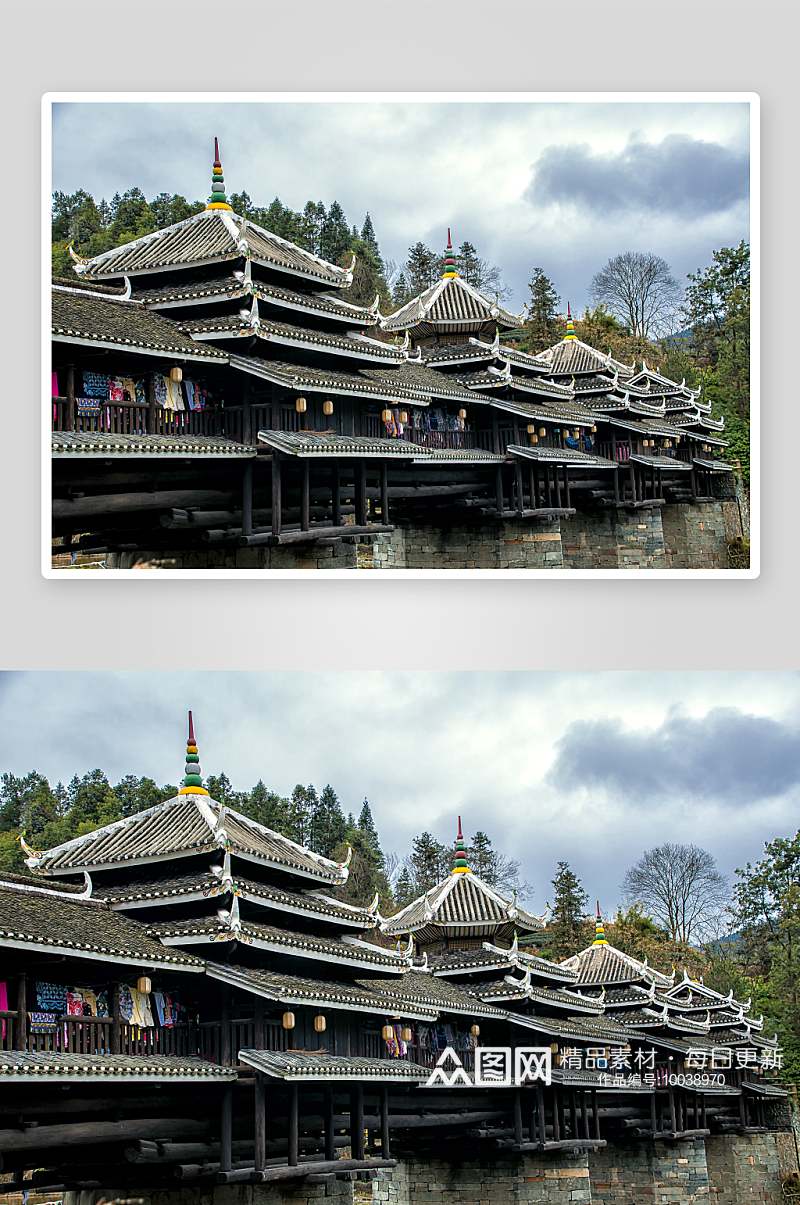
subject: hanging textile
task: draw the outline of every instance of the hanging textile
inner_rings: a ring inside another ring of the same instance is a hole
[[[130,1022],[133,1018],[133,1000],[130,989],[127,984],[119,984],[119,995],[120,1015]]]
[[[154,379],[154,386],[155,400],[157,405],[163,408],[171,408],[168,398],[167,383],[167,379],[161,374],[155,374]]]
[[[136,387],[133,379],[129,377],[122,377],[118,378],[123,391],[123,403],[131,404],[135,401],[136,391]]]
[[[180,382],[174,382],[169,377],[165,377],[169,400],[168,408],[177,411],[185,410],[185,406],[181,389]]]
[[[407,1053],[407,1044],[402,1039],[401,1032],[402,1034],[402,1026],[399,1024],[395,1024],[394,1028],[398,1050],[398,1053],[396,1057],[405,1057]]]
[[[5,982],[0,982],[0,1011],[8,1011],[7,986]],[[6,1023],[4,1019],[2,1022],[2,1037],[6,1037]]]
[[[59,397],[57,374],[54,370],[52,373],[52,397]]]
[[[108,1001],[108,994],[106,990],[104,990],[97,994],[97,1016],[106,1018],[110,1016]]]
[[[75,398],[78,415],[101,415],[101,407],[98,400],[90,397]]]
[[[36,981],[36,994],[39,1011],[54,1011],[59,1015],[65,1015],[67,1010],[67,988],[63,985],[49,983],[41,981]]]
[[[165,1003],[163,993],[155,990],[152,994],[152,1003],[154,1007],[158,1025],[163,1026],[165,1022]]]
[[[123,403],[123,386],[120,378],[111,378],[109,386],[109,401],[117,403]]]
[[[46,1012],[28,1012],[29,1031],[34,1034],[56,1034],[58,1031],[58,1019],[56,1013]]]
[[[137,379],[135,382],[135,403],[143,405],[148,403],[146,385],[144,379]]]
[[[132,1019],[135,1024],[143,1026],[153,1026],[153,1021],[148,996],[141,993],[135,988],[128,985],[131,994],[133,1010]]]
[[[110,385],[111,379],[109,375],[105,374],[83,371],[83,393],[88,396],[102,398],[109,401],[110,393]]]
[[[67,993],[67,1014],[71,1016],[82,1016],[84,1011],[84,1002],[82,994],[79,989],[70,989]]]

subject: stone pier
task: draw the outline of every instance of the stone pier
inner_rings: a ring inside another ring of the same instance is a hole
[[[562,569],[561,526],[563,520],[542,518],[533,519],[485,520],[467,525],[420,525],[394,520],[395,530],[392,535],[379,537],[374,546],[374,569]]]
[[[711,1205],[748,1205],[755,1202],[765,1202],[769,1205],[778,1205],[782,1200],[781,1173],[778,1139],[776,1132],[767,1134],[715,1135],[706,1140],[706,1149],[710,1188]]]
[[[581,512],[562,521],[561,530],[564,569],[650,570],[666,568],[661,508],[653,507],[627,510],[620,508]]]
[[[668,1142],[660,1141],[641,1141],[624,1147],[612,1144],[588,1157],[593,1205],[661,1205],[705,1203],[709,1200],[709,1177],[703,1140]]]
[[[720,500],[706,503],[676,503],[663,508],[663,535],[667,569],[726,569],[728,565],[724,507]]]

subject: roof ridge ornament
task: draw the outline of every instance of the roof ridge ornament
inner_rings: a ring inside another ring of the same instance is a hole
[[[215,136],[215,157],[212,169],[212,191],[206,206],[206,210],[226,210],[231,211],[232,207],[228,204],[226,194],[222,167],[219,154],[218,140]]]
[[[600,913],[599,904],[597,900],[596,930],[595,940],[592,944],[597,947],[604,946],[608,946],[609,944],[605,937],[603,921]]]
[[[120,299],[123,300],[130,300],[132,295],[132,285],[130,279],[127,275],[123,274],[123,279],[125,283],[125,290]]]
[[[469,874],[471,873],[466,860],[467,856],[466,845],[462,833],[461,817],[459,815],[458,820],[458,830],[455,853],[456,857],[455,864],[451,874]]]
[[[349,866],[352,858],[353,850],[349,842],[346,842],[347,848],[347,854],[344,861],[337,864],[340,874],[342,883],[346,882],[349,877]]]
[[[193,723],[192,712],[190,710],[188,716],[189,734],[187,742],[187,748],[184,786],[178,791],[178,795],[185,794],[198,794],[208,796],[209,792],[202,786],[202,773],[199,763],[199,756],[193,730]]]
[[[71,258],[74,262],[74,271],[79,275],[83,275],[87,270],[89,261],[77,255],[73,248],[74,239],[67,244],[67,249]]]
[[[566,331],[565,340],[576,340],[576,337],[574,329],[574,325],[569,302],[568,303],[568,309],[566,325]]]
[[[254,292],[252,296],[252,303],[248,323],[250,327],[256,330],[260,329],[260,322],[258,300],[258,295]]]
[[[451,279],[459,276],[456,269],[455,260],[452,248],[450,230],[448,226],[448,236],[447,247],[445,250],[445,261],[444,266],[443,279]]]
[[[493,355],[495,356],[499,355],[500,345],[499,330],[499,326],[496,326],[496,331],[494,339],[492,343],[491,348]]]

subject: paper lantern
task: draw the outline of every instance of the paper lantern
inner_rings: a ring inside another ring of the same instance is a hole
[[[381,1032],[383,1039],[387,1041],[391,1040],[394,1036],[394,1030],[392,1026],[387,1024],[382,1027]]]
[[[546,429],[544,428],[540,428],[538,433],[540,437],[545,437],[546,435]]]
[[[596,425],[593,425],[591,428],[591,432],[594,433],[596,433],[597,429]]]
[[[182,369],[178,366],[174,366],[170,371],[170,379],[174,382],[179,384],[182,380]]]
[[[550,1047],[551,1053],[556,1054],[558,1053],[559,1049],[558,1043],[551,1043]]]
[[[295,1013],[288,1011],[283,1014],[282,1020],[283,1028],[289,1030],[293,1029],[295,1026]]]
[[[573,437],[577,439],[580,435],[580,431],[577,427],[573,429]]]
[[[300,397],[296,399],[296,403],[295,404],[297,413],[305,413],[307,408],[307,403],[305,398]]]
[[[401,1029],[401,1035],[402,1041],[406,1043],[410,1043],[412,1039],[412,1031],[410,1027],[406,1026]]]
[[[388,423],[392,421],[392,414],[391,410],[387,408],[381,412],[381,417],[383,422]]]
[[[142,976],[137,981],[137,990],[142,994],[149,995],[152,987],[150,978],[146,976]]]
[[[465,409],[461,408],[458,412],[458,417],[463,420],[467,418],[467,413]]]
[[[527,424],[527,432],[530,436],[534,434],[536,429],[534,424]]]
[[[399,410],[399,420],[400,424],[405,425],[408,423],[408,413],[404,410]]]
[[[472,1035],[476,1038],[480,1036],[480,1026],[477,1024],[473,1024],[470,1031]]]
[[[333,412],[333,402],[327,399],[323,404],[323,414],[330,416]]]
[[[324,1032],[326,1028],[326,1018],[322,1015],[317,1015],[314,1019],[314,1025],[315,1031],[320,1032]]]
[[[539,437],[535,434],[531,435],[530,440],[531,444],[538,444]]]

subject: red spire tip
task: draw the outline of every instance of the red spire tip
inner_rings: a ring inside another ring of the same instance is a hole
[[[597,918],[601,920],[600,914],[599,901],[597,901]]]
[[[221,165],[218,147],[218,140],[215,136],[215,158],[213,167],[220,167]]]
[[[451,239],[450,228],[448,228],[448,241],[447,245],[448,249],[452,249],[451,246]]]
[[[458,840],[463,841],[462,829],[461,822],[461,818],[459,815],[458,820]]]
[[[189,711],[189,742],[193,744],[195,743],[195,739],[193,729],[192,713],[193,712]]]
[[[568,317],[571,317],[570,306],[569,301],[568,304]]]

